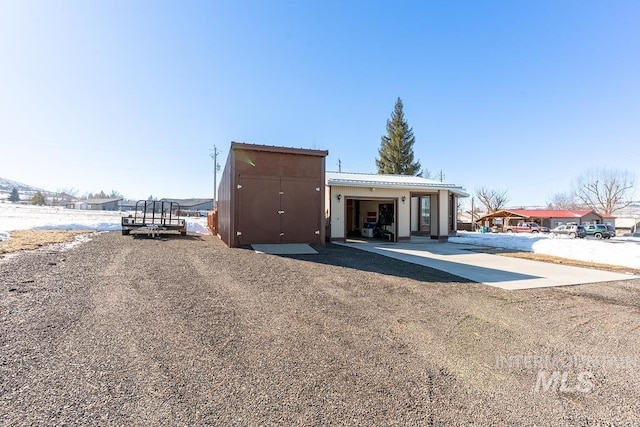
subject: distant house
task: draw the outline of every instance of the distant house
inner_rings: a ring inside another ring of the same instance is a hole
[[[519,221],[534,221],[545,227],[553,228],[565,224],[585,224],[598,223],[615,225],[615,217],[608,215],[599,213],[593,210],[554,210],[532,209],[509,209],[497,211],[479,218],[476,223],[481,226],[495,226],[499,228],[509,224],[513,224]]]
[[[169,198],[163,198],[158,201],[167,202],[171,202],[176,203],[180,205],[180,209],[184,211],[213,211],[213,198],[209,199],[205,198],[177,199]]]
[[[616,211],[615,226],[617,230],[623,233],[626,232],[630,232],[632,233],[640,231],[640,202],[635,202],[630,205],[620,210]]]
[[[78,200],[67,203],[65,206],[70,209],[93,210],[114,211],[119,210],[119,203],[124,199],[120,198],[111,198],[109,199],[92,199]]]
[[[119,204],[119,210],[124,211],[132,211],[136,209],[137,200],[133,200],[125,199],[126,200],[122,200]]]
[[[457,230],[462,231],[475,231],[474,223],[473,219],[478,218],[478,214],[476,213],[473,218],[470,212],[459,210],[457,213]]]

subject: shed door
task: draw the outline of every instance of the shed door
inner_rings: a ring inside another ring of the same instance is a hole
[[[237,190],[239,195],[239,209],[236,226],[237,232],[242,233],[237,236],[238,245],[245,245],[257,243],[276,243],[280,242],[280,179],[243,177],[239,181],[241,188]]]
[[[322,188],[319,181],[305,180],[296,180],[283,178],[281,181],[281,220],[282,243],[304,243],[319,244],[321,220],[321,209],[320,203],[321,191],[317,190]]]

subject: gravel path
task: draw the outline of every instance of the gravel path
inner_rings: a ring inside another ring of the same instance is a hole
[[[225,425],[572,425],[640,425],[640,281],[511,292],[471,283],[450,274],[331,244],[315,255],[281,257],[228,248],[211,236],[147,240],[105,232],[70,250],[51,247],[0,261],[0,425]]]

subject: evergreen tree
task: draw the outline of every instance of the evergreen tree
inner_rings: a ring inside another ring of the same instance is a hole
[[[33,196],[31,203],[34,205],[44,205],[46,202],[46,200],[43,194],[39,191]]]
[[[398,97],[390,120],[386,123],[387,135],[382,135],[379,151],[379,158],[376,158],[376,163],[379,173],[388,174],[416,175],[421,172],[421,166],[418,160],[414,161],[413,147],[415,140],[412,129],[409,126],[404,117],[402,100]]]
[[[18,202],[20,199],[19,194],[17,188],[14,187],[11,192],[10,196],[9,197],[9,201],[13,202],[14,203]]]

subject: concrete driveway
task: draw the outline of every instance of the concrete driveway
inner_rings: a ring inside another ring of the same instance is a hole
[[[392,243],[352,240],[339,244],[354,248],[437,269],[480,283],[509,290],[513,290],[574,285],[635,279],[639,276],[586,268],[576,267],[477,252],[479,246],[442,242],[421,237],[412,237],[411,242]]]

